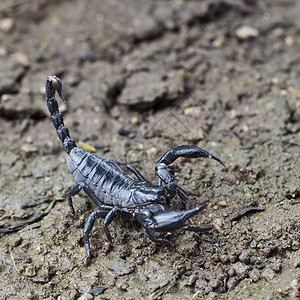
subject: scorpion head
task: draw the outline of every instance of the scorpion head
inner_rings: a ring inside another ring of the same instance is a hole
[[[168,203],[168,199],[165,192],[165,189],[161,186],[145,184],[146,185],[142,185],[134,190],[133,192],[133,196],[135,200],[136,200],[138,204],[140,202],[148,204],[155,203],[160,203],[164,204]]]

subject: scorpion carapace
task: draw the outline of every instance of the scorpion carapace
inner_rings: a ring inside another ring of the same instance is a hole
[[[224,165],[220,159],[197,146],[183,145],[167,151],[157,163],[155,168],[157,180],[157,184],[152,184],[142,176],[134,166],[127,165],[128,169],[135,174],[138,180],[131,177],[113,160],[108,161],[77,146],[74,140],[70,137],[68,129],[64,124],[62,115],[59,111],[55,95],[55,91],[63,101],[61,80],[55,76],[49,76],[46,82],[46,98],[48,109],[51,115],[52,122],[67,154],[67,163],[69,172],[73,175],[76,184],[68,190],[67,196],[70,212],[66,215],[73,216],[75,212],[71,198],[83,190],[88,196],[100,209],[90,214],[84,226],[84,242],[87,254],[84,264],[87,264],[91,256],[89,234],[93,227],[95,218],[104,218],[103,228],[108,240],[108,244],[106,248],[107,252],[113,242],[108,227],[114,217],[118,215],[137,219],[142,226],[146,235],[154,242],[172,244],[166,239],[157,237],[154,232],[168,232],[180,229],[198,232],[205,232],[212,229],[212,227],[201,228],[189,224],[189,218],[203,210],[207,205],[206,203],[191,210],[188,195],[193,193],[188,192],[175,181],[174,181],[166,167],[180,157],[194,158],[205,157],[213,159]],[[186,204],[186,211],[166,210],[165,206],[177,194]]]

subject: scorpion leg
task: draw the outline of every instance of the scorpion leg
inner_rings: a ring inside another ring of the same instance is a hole
[[[85,223],[83,231],[84,242],[86,250],[86,257],[84,263],[85,267],[88,264],[91,257],[90,245],[89,240],[89,234],[93,227],[96,218],[105,218],[109,212],[110,211],[99,210],[90,214],[86,222]]]
[[[67,191],[67,196],[68,202],[70,209],[70,213],[69,211],[66,215],[67,217],[74,216],[75,214],[75,212],[72,200],[72,196],[74,196],[79,193],[82,188],[83,188],[84,184],[84,183],[80,182],[82,183],[77,183],[76,185],[72,187]]]
[[[125,173],[123,169],[119,166],[118,162],[114,160],[109,160],[110,163],[120,171],[123,173]]]
[[[103,228],[106,235],[107,236],[108,244],[105,250],[106,250],[107,253],[110,249],[112,244],[112,240],[110,232],[108,226],[117,215],[121,215],[127,217],[132,217],[132,214],[123,209],[116,207],[109,211],[109,212],[105,217],[103,225]]]
[[[158,243],[162,243],[167,244],[172,247],[174,247],[174,244],[171,242],[169,240],[157,237],[149,227],[149,226],[147,223],[144,227],[144,231],[145,233],[151,241]]]
[[[135,167],[131,164],[127,164],[126,166],[128,169],[129,170],[133,173],[134,173],[137,178],[142,182],[144,182],[150,184],[150,181],[147,180]]]
[[[126,166],[128,170],[129,170],[142,182],[149,183],[150,185],[150,181],[147,180],[135,167],[131,164],[127,164]],[[114,160],[110,160],[109,162],[114,165],[117,169],[124,173],[125,173],[123,169],[119,166],[118,162]]]

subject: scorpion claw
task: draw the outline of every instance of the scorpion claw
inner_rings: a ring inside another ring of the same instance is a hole
[[[146,235],[153,241],[157,242],[166,243],[172,246],[172,243],[165,239],[158,238],[154,234],[154,232],[167,232],[174,231],[179,229],[197,232],[205,232],[214,228],[212,227],[203,227],[205,228],[190,225],[189,222],[191,217],[199,213],[209,205],[206,203],[198,207],[185,211],[168,211],[161,205],[150,205],[142,209],[138,215],[138,219],[141,224],[144,228]]]
[[[173,180],[167,169],[167,166],[174,162],[174,161],[180,157],[191,158],[196,158],[205,157],[216,160],[220,163],[225,167],[225,163],[222,160],[206,151],[196,146],[192,145],[183,145],[174,148],[166,152],[157,163],[156,166],[156,174],[157,184],[161,186],[162,182],[169,183]]]

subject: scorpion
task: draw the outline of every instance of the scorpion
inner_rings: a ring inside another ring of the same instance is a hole
[[[62,115],[59,111],[55,94],[56,92],[62,101],[66,103],[62,91],[62,82],[57,76],[49,76],[46,82],[46,101],[53,125],[67,155],[67,166],[74,179],[76,184],[67,191],[67,198],[70,211],[65,216],[74,216],[75,214],[72,198],[82,190],[100,209],[93,212],[88,216],[83,229],[83,237],[86,253],[84,265],[88,264],[91,258],[89,235],[93,227],[96,218],[104,218],[103,229],[108,241],[105,252],[109,251],[112,244],[112,238],[108,226],[117,215],[138,220],[147,236],[154,242],[174,245],[167,239],[159,237],[154,232],[170,232],[179,229],[197,232],[207,232],[214,227],[199,227],[192,224],[191,217],[199,213],[208,206],[207,202],[191,210],[188,195],[194,194],[187,191],[174,180],[166,167],[180,157],[191,158],[205,157],[216,160],[224,166],[224,162],[215,156],[197,146],[189,145],[178,146],[166,152],[158,161],[155,168],[156,174],[156,184],[152,184],[131,164],[126,166],[139,180],[134,179],[122,169],[115,160],[106,160],[99,156],[77,146],[74,139],[70,137],[69,130],[64,124]],[[164,205],[169,204],[171,199],[177,195],[186,203],[186,211],[167,210]]]

